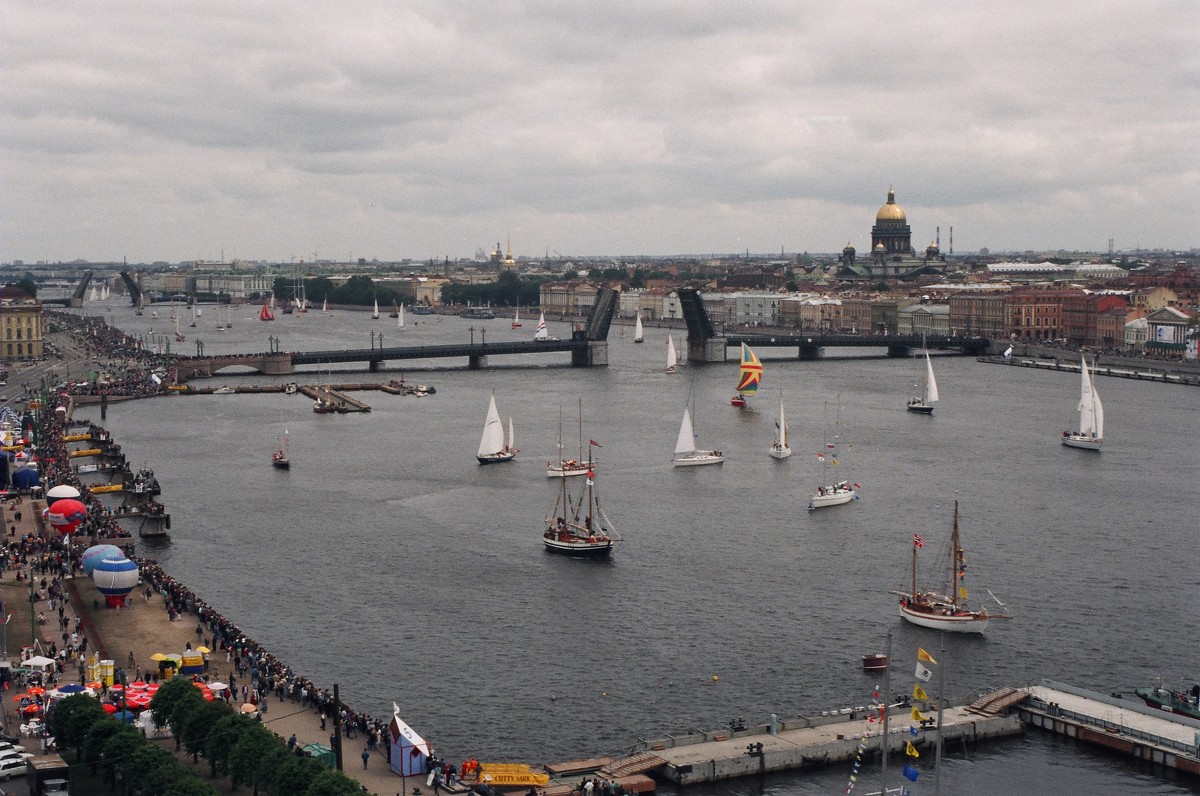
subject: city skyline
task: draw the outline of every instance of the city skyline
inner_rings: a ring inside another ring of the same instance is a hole
[[[498,244],[518,257],[839,251],[847,242],[866,253],[874,215],[893,186],[918,250],[954,228],[954,251],[1089,251],[1197,248],[1194,225],[1200,190],[1197,36],[1200,13],[1191,3],[1069,3],[1050,8],[1003,1],[979,8],[854,4],[812,9],[781,3],[738,5],[655,3],[644,6],[353,2],[333,10],[273,2],[172,8],[137,1],[117,7],[47,6],[22,0],[7,7],[0,40],[6,84],[0,141],[0,261],[377,260],[469,258]]]

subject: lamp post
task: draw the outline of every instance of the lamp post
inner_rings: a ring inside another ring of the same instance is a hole
[[[473,346],[474,342],[474,335],[475,327],[471,326],[468,331],[469,331],[471,339],[471,343]]]
[[[372,330],[370,333],[371,339],[371,350],[374,351],[375,345],[375,340],[376,332]]]

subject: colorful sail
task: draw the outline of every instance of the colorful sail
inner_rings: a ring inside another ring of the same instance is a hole
[[[744,395],[752,395],[756,393],[762,377],[763,367],[758,358],[746,344],[742,342],[740,372],[740,377],[737,389],[738,393]]]

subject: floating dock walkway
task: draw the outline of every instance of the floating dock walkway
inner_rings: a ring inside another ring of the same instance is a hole
[[[866,708],[848,708],[817,717],[801,717],[762,725],[673,736],[636,744],[627,758],[602,757],[545,765],[552,778],[549,786],[539,789],[544,796],[569,796],[584,776],[611,780],[639,793],[652,789],[654,780],[685,786],[713,783],[719,780],[851,763],[857,759],[879,760],[883,746],[882,726],[868,723]],[[1029,688],[1002,688],[963,706],[947,707],[942,714],[941,736],[943,747],[1023,734],[1031,725],[1184,772],[1200,776],[1200,721],[1160,711],[1136,702],[1047,681]],[[909,741],[925,756],[937,745],[939,730],[934,721],[926,721],[913,736],[908,718],[909,704],[894,705],[886,744],[889,756],[903,756]],[[916,703],[932,718],[937,708]]]
[[[1152,381],[1191,386],[1200,386],[1200,374],[1174,370],[1157,370],[1148,364],[1143,368],[1102,365],[1088,368],[1092,376],[1106,376],[1147,381]],[[1057,358],[984,356],[977,359],[980,363],[997,364],[1054,371],[1080,373],[1080,364],[1078,358],[1073,361]],[[1164,367],[1169,367],[1169,363],[1164,363]]]
[[[1031,698],[1017,706],[1017,715],[1027,724],[1148,762],[1200,776],[1200,721],[1152,708],[1142,703],[1102,694],[1051,681],[1044,681],[1042,685],[1026,688]]]

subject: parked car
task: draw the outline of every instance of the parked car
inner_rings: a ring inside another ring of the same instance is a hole
[[[25,759],[18,757],[10,757],[0,759],[0,780],[7,780],[19,776],[25,776],[27,768]]]

